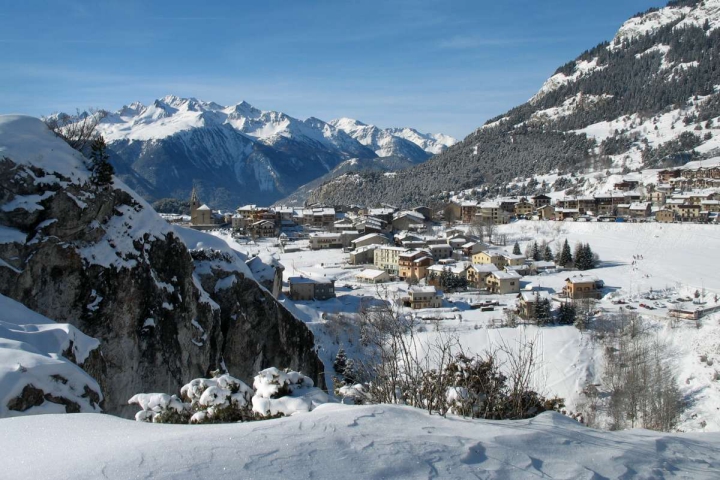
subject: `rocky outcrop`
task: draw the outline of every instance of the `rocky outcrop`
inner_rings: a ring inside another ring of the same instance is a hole
[[[0,293],[20,302],[36,312],[60,322],[70,323],[100,341],[99,354],[90,356],[81,366],[99,382],[104,396],[104,411],[130,417],[135,409],[127,407],[127,400],[137,392],[175,391],[190,379],[207,375],[213,370],[225,368],[248,383],[259,369],[271,366],[300,370],[323,386],[322,365],[315,353],[312,333],[252,279],[242,260],[230,252],[215,254],[208,248],[204,254],[225,256],[211,261],[212,267],[200,272],[195,267],[208,267],[207,260],[195,260],[181,237],[142,200],[120,182],[106,188],[92,185],[82,158],[45,129],[40,121],[19,116],[17,120],[0,117],[0,143],[16,144],[0,162],[0,269]],[[31,139],[36,135],[38,145],[17,146],[17,137],[7,137],[19,128]],[[216,283],[224,281],[225,288],[218,288]],[[235,278],[231,283],[226,279],[232,274]]]

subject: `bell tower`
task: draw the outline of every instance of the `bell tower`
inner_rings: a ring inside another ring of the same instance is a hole
[[[196,189],[193,187],[191,195],[190,204],[191,224],[195,225],[199,223],[198,213],[198,209],[201,205],[199,201]]]

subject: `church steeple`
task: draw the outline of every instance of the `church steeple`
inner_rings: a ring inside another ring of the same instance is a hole
[[[200,207],[200,204],[196,189],[193,187],[191,195],[190,204],[191,211],[195,210]]]

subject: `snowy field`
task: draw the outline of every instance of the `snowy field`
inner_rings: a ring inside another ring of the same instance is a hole
[[[567,237],[571,246],[578,242],[589,243],[602,260],[599,268],[586,272],[602,279],[606,286],[606,296],[597,306],[605,312],[616,312],[620,307],[612,301],[623,301],[641,315],[658,339],[668,344],[672,353],[671,360],[687,404],[679,429],[683,431],[720,431],[720,382],[715,380],[720,364],[720,314],[714,314],[703,318],[699,323],[687,320],[672,323],[667,316],[668,299],[692,296],[696,291],[703,292],[708,305],[715,305],[715,295],[720,293],[720,232],[716,226],[688,224],[626,224],[583,222],[539,222],[521,221],[498,228],[498,235],[506,235],[508,252],[516,240],[522,248],[533,241],[549,241],[554,252]],[[603,347],[590,339],[590,335],[570,326],[497,328],[503,316],[502,309],[515,305],[515,295],[500,296],[461,293],[446,295],[444,308],[416,311],[419,316],[426,319],[421,338],[431,343],[438,334],[456,334],[465,349],[475,353],[496,350],[502,344],[513,346],[532,339],[538,345],[541,364],[535,376],[535,385],[543,394],[563,397],[568,411],[575,411],[582,399],[581,392],[588,384],[601,383],[603,371]],[[329,368],[341,344],[350,357],[361,357],[350,318],[362,305],[378,297],[378,287],[356,283],[355,275],[362,269],[346,265],[347,254],[339,250],[309,251],[303,241],[291,245],[301,250],[281,254],[273,239],[251,244],[240,244],[221,234],[237,250],[247,254],[275,255],[285,267],[285,278],[301,274],[335,277],[338,298],[322,302],[292,302],[286,299],[285,304],[314,331],[321,358]],[[522,277],[522,287],[561,290],[568,272]],[[501,304],[493,313],[469,309],[471,302],[496,300]],[[390,296],[403,296],[408,288],[404,282],[387,284]],[[658,299],[651,301],[644,298],[651,290]],[[653,311],[640,307],[640,303],[651,304]],[[338,313],[346,321],[336,322]]]
[[[3,467],[0,478],[49,479],[125,479],[129,478],[180,479],[211,478],[215,479],[292,478],[334,479],[341,478],[484,478],[511,479],[542,478],[573,479],[622,478],[677,478],[710,479],[720,477],[720,434],[668,434],[638,430],[616,433],[593,430],[557,413],[545,413],[531,420],[493,422],[431,416],[423,411],[406,407],[385,405],[356,407],[328,403],[309,413],[263,422],[195,426],[147,424],[96,414],[60,415],[13,418],[1,420],[0,449],[3,453]]]

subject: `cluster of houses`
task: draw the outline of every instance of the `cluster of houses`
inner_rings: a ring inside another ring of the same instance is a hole
[[[658,171],[656,184],[643,186],[640,174],[627,175],[613,185],[613,191],[594,195],[566,196],[553,199],[543,194],[530,197],[509,197],[486,202],[468,201],[452,203],[446,208],[446,214],[467,223],[479,221],[484,224],[505,224],[516,218],[537,218],[541,220],[624,220],[645,221],[651,219],[664,223],[679,222],[720,222],[720,160],[691,162],[682,167]]]

